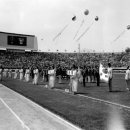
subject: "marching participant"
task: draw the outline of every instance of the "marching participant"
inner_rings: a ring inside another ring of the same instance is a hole
[[[100,69],[99,71],[99,66],[96,66],[95,73],[97,86],[100,86],[100,71],[99,73]]]
[[[109,88],[109,92],[112,92],[112,70],[111,65],[112,64],[108,63],[108,70],[107,68],[108,72],[108,80],[109,78],[108,82]]]
[[[30,71],[29,66],[26,70],[25,74],[26,76],[25,77],[25,81],[28,82],[30,81]]]
[[[67,69],[67,75],[69,75],[70,80],[69,85],[70,89],[69,87],[69,92],[72,92],[72,78],[71,78],[73,74],[73,68],[71,67],[70,66],[68,71]]]
[[[6,76],[8,79],[8,73],[9,69],[7,67],[5,71],[6,71]]]
[[[27,73],[26,75],[26,69],[28,68],[25,68],[24,71],[24,80],[26,83],[26,79],[27,75],[26,77]]]
[[[59,80],[58,83],[61,84],[62,82],[61,78],[62,76],[61,77],[62,73],[62,69],[60,65],[57,70],[58,80]]]
[[[45,83],[46,82],[48,82],[48,67],[45,67],[44,72]]]
[[[7,73],[8,69],[6,68],[4,68],[3,73],[3,77],[6,78],[7,77]]]
[[[79,83],[83,83],[82,80],[83,82],[82,70],[79,66],[78,68],[79,79]]]
[[[23,68],[21,66],[21,69],[19,71],[20,75],[18,76],[20,76],[20,80],[22,80],[24,75],[23,72]]]
[[[9,69],[8,72],[8,77],[11,78],[12,76],[12,69]]]
[[[42,70],[42,82],[46,81],[45,80],[45,73],[43,68]]]
[[[18,69],[15,69],[14,78],[15,80],[18,76]]]
[[[129,67],[128,65],[125,75],[126,87],[126,89],[130,91],[130,72]]]
[[[33,74],[34,72],[34,77],[33,84],[38,85],[39,72],[38,67],[36,67],[35,69],[34,67]]]
[[[52,67],[51,65],[49,72],[48,70],[49,78],[49,88],[53,89],[55,86],[55,80],[56,70],[53,65]]]
[[[77,68],[74,64],[72,70],[73,75],[71,76],[71,80],[72,84],[71,82],[72,87],[71,85],[72,89],[72,93],[75,95],[78,89],[79,73],[80,73],[79,68],[77,72]]]
[[[85,88],[85,84],[86,82],[85,83],[86,75],[86,69],[85,64],[82,70],[83,81],[83,85]]]
[[[87,68],[88,74],[87,73],[88,77],[87,76],[88,79],[89,84],[91,81],[91,77],[90,79],[91,73],[90,66],[88,66],[88,70]]]

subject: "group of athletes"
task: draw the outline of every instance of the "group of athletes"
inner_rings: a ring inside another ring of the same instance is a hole
[[[47,84],[46,86],[51,89],[55,88],[56,78],[58,78],[58,82],[59,84],[62,83],[62,78],[69,78],[70,82],[69,83],[69,92],[76,93],[77,93],[79,83],[82,83],[84,87],[86,86],[86,82],[94,82],[98,85],[96,86],[100,86],[100,77],[99,66],[91,67],[86,66],[82,67],[82,68],[75,65],[74,64],[71,68],[64,71],[61,66],[57,67],[54,67],[56,66],[52,65],[48,67],[48,68],[40,70],[38,67],[33,67],[33,69],[30,67],[25,68],[21,67],[20,69],[14,69],[2,68],[4,67],[0,66],[0,79],[1,80],[8,77],[10,78],[22,80],[26,82],[30,82],[32,78],[33,80],[32,84],[37,85],[41,75],[42,75],[42,80],[43,82],[44,80]],[[111,64],[109,62],[108,64],[107,72],[108,76],[108,80],[109,92],[112,92],[112,79],[113,77]],[[130,72],[129,67],[127,67],[125,78],[127,86],[128,91],[129,90]],[[41,73],[42,71],[42,74]]]

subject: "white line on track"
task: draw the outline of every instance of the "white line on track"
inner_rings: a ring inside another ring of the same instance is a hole
[[[130,107],[128,106],[116,103],[105,100],[92,97],[80,94],[76,94],[79,96],[83,97],[94,100],[94,101],[101,102],[106,104],[118,106],[118,107],[128,109],[126,110],[130,111]],[[64,93],[67,93],[63,90],[54,89],[57,91],[60,91]],[[75,96],[74,94],[73,96]]]
[[[114,105],[119,107],[124,108],[130,111],[130,107],[128,106],[116,103],[105,100],[91,97],[89,96],[78,94],[79,96],[83,97],[97,101],[102,102],[107,104]]]
[[[43,110],[47,113],[49,113],[47,114],[53,118],[57,118],[60,122],[61,120],[61,122],[63,125],[68,124],[65,126],[69,125],[70,126],[75,130],[85,130],[83,129],[82,129],[75,125],[63,118],[58,115],[43,107],[42,107],[36,103],[28,99],[25,100],[29,100],[29,101],[33,103],[31,104],[33,104],[37,107]]]
[[[30,130],[30,128],[26,125],[25,124],[15,112],[10,108],[2,98],[0,98],[1,101],[9,110],[17,119],[21,124],[23,128],[27,128],[25,129]]]

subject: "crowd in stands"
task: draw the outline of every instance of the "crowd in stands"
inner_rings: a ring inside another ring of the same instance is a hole
[[[10,52],[3,50],[1,50],[0,53],[0,63],[3,67],[12,68],[28,67],[33,66],[37,66],[40,68],[44,68],[49,66],[50,65],[54,64],[58,66],[60,63],[60,66],[67,68],[71,67],[73,64],[77,64],[82,67],[85,65],[89,66],[98,65],[99,63],[100,62],[104,64],[105,67],[108,62],[111,62],[112,66],[115,67],[125,67],[127,66],[130,59],[130,54],[126,54],[125,52],[119,53],[79,53],[81,54],[73,53],[63,53],[39,52]]]

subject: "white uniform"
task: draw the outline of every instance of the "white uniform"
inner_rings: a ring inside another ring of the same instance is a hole
[[[108,75],[109,79],[112,79],[112,68],[108,68]]]
[[[34,76],[33,84],[38,84],[39,72],[39,70],[37,69],[35,69],[33,70]]]
[[[23,69],[21,69],[19,70],[20,76],[20,80],[24,79],[23,78]]]
[[[15,69],[14,78],[15,80],[18,76],[18,69]]]
[[[7,77],[7,73],[8,69],[4,69],[3,73],[3,77],[7,78],[5,77]]]
[[[28,82],[29,82],[30,78],[30,69],[26,69],[25,76],[26,74],[25,81]]]
[[[72,85],[71,83],[72,87],[72,92],[77,92],[78,88],[78,74],[77,70],[73,70],[73,76],[72,74],[71,79]]]
[[[55,86],[55,70],[53,69],[48,71],[49,77],[49,87],[52,88]]]
[[[10,69],[9,68],[8,75],[10,79],[12,75],[12,70]]]
[[[125,74],[126,86],[127,90],[130,90],[130,70],[128,69],[127,69]]]
[[[82,83],[83,79],[83,77],[81,73],[81,69],[79,67],[78,70],[79,82]]]
[[[70,77],[70,78],[69,87],[70,85],[69,91],[72,92],[72,80],[73,74],[73,70],[67,70],[67,75],[71,76]]]

